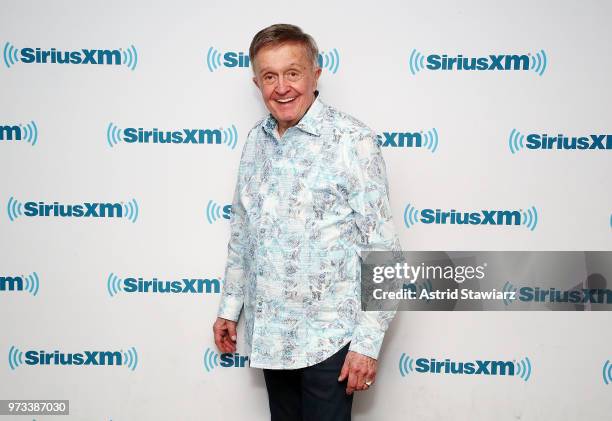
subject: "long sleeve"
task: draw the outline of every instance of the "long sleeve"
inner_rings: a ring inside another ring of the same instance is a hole
[[[345,158],[348,162],[349,194],[349,205],[355,213],[355,222],[359,231],[357,243],[361,258],[364,252],[375,251],[401,251],[401,246],[393,223],[389,200],[389,191],[385,165],[380,148],[373,133],[355,139],[345,152]],[[357,315],[356,323],[349,350],[374,358],[378,357],[385,332],[394,316],[396,311],[364,311],[360,308]]]
[[[240,197],[242,185],[242,175],[239,169],[232,205],[230,221],[231,231],[228,246],[228,253],[222,292],[221,298],[217,315],[222,318],[238,321],[244,301],[245,265],[246,241],[245,237],[248,231],[245,226],[246,216],[246,211],[243,205]]]

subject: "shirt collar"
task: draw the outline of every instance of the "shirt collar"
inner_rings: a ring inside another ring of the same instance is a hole
[[[319,98],[318,91],[315,98],[315,99],[308,110],[299,122],[294,126],[297,128],[305,132],[315,136],[320,136],[323,119],[323,112],[325,105]],[[277,126],[277,121],[270,113],[262,123],[263,130],[273,137]]]

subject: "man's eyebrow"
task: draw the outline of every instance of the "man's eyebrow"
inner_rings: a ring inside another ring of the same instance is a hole
[[[297,67],[304,68],[306,67],[296,62],[294,62],[288,65],[290,66],[287,67]],[[268,67],[263,67],[265,68],[260,69],[258,73],[260,74],[264,73],[268,71],[270,71]]]

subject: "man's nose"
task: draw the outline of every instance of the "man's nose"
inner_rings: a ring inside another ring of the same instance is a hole
[[[278,94],[282,95],[288,92],[290,88],[291,87],[287,84],[282,75],[280,75],[277,83],[275,89],[277,93]]]

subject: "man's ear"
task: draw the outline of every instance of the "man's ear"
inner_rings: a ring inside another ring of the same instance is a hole
[[[257,87],[258,88],[260,88],[256,77],[254,76],[252,79],[254,83]]]
[[[315,85],[315,91],[318,87],[318,80],[320,76],[322,71],[321,67],[318,67],[315,71],[314,75]]]

